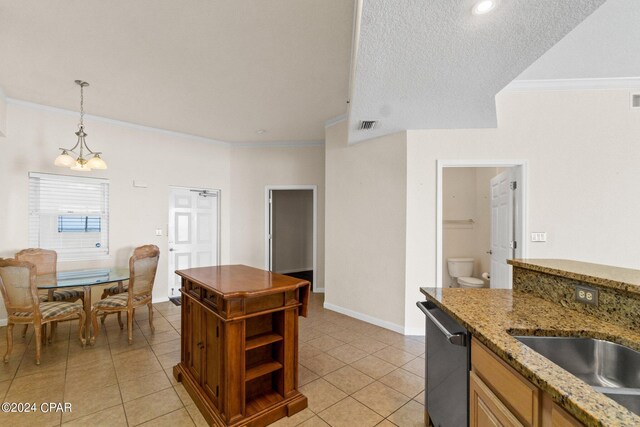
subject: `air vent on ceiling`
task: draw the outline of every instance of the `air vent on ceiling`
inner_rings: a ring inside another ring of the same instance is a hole
[[[640,93],[632,93],[631,96],[631,108],[634,109],[640,109]]]
[[[359,126],[359,130],[373,130],[377,123],[377,121],[369,120],[371,121],[361,121]]]

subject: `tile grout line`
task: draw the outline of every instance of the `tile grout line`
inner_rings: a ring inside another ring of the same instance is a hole
[[[120,396],[122,409],[124,414],[125,420],[128,426],[130,425],[128,419],[125,407],[119,380],[117,373],[114,359],[114,355],[111,349],[111,344],[109,341],[109,333],[105,325],[105,333],[104,334],[107,341],[107,346],[109,350],[109,355],[111,360],[111,364],[113,368],[116,378],[116,382]],[[103,323],[99,322],[98,328],[102,328]],[[106,325],[106,317],[105,319],[105,323]]]
[[[71,338],[71,324],[68,329],[67,344],[67,356],[65,360],[65,370],[63,388],[62,402],[66,402],[65,397],[66,394],[67,376],[69,368],[69,357],[71,350],[70,342]],[[63,413],[60,413],[59,425],[61,426],[62,424]],[[52,333],[52,343],[55,342],[54,339],[55,337]]]

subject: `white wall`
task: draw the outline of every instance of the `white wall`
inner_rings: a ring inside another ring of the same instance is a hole
[[[424,318],[418,310],[409,309],[421,296],[417,288],[425,283],[435,284],[436,192],[436,159],[524,159],[528,161],[528,230],[548,232],[548,243],[531,243],[526,241],[529,257],[566,258],[640,269],[639,221],[640,201],[638,194],[640,151],[638,143],[640,132],[640,113],[629,109],[629,90],[598,90],[594,91],[502,92],[496,97],[499,125],[498,129],[468,130],[417,130],[407,132],[407,259],[405,305],[405,328],[416,331],[423,328]]]
[[[167,256],[168,189],[170,185],[222,189],[221,235],[222,263],[228,263],[230,250],[230,149],[225,145],[219,145],[196,138],[98,119],[86,119],[87,142],[93,149],[102,151],[109,168],[104,171],[92,171],[89,175],[54,166],[53,161],[58,153],[58,147],[75,145],[78,116],[64,111],[18,103],[9,103],[7,113],[7,138],[0,139],[0,145],[3,154],[0,158],[0,197],[4,207],[0,211],[0,257],[12,257],[15,252],[28,246],[28,172],[32,171],[71,175],[102,177],[110,179],[110,259],[105,261],[60,263],[59,270],[78,268],[86,266],[126,266],[132,249],[141,244],[156,244],[160,247],[161,257],[154,289],[154,299],[167,298],[168,267]],[[148,182],[148,188],[133,188],[133,180]],[[155,237],[155,228],[163,229],[163,237]],[[3,306],[0,319],[6,317]]]
[[[326,212],[326,286],[325,307],[362,318],[401,332],[404,319],[405,223],[406,207],[406,136],[404,132],[354,145],[347,146],[347,121],[342,121],[326,130],[326,187],[327,191]]]
[[[314,287],[324,289],[324,179],[325,175],[324,162],[324,147],[320,145],[313,146],[249,148],[245,147],[231,148],[231,210],[233,215],[231,219],[231,263],[236,264],[244,264],[259,268],[264,268],[266,259],[265,246],[265,189],[267,185],[317,185],[317,201],[318,205],[317,232],[318,241],[317,256],[317,274]]]
[[[285,273],[313,270],[313,190],[274,190],[272,200],[273,228],[272,232],[273,252],[272,256],[273,266],[273,271]]]
[[[6,136],[6,116],[7,112],[6,99],[4,94],[2,90],[2,88],[0,88],[0,138]]]

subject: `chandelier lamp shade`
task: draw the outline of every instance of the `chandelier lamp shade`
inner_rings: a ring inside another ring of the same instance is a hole
[[[84,115],[84,88],[90,84],[81,80],[74,80],[80,87],[80,121],[78,127],[76,144],[71,148],[60,148],[61,152],[54,161],[55,166],[66,167],[76,171],[90,171],[93,169],[107,169],[107,164],[101,157],[102,152],[93,152],[87,145],[85,139],[87,135],[84,130],[84,125],[83,121]]]

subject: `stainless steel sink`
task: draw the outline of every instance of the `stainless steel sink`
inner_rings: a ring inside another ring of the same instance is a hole
[[[640,416],[640,352],[619,344],[603,340],[588,338],[531,336],[513,336],[518,340],[593,387],[597,391],[603,393]]]

